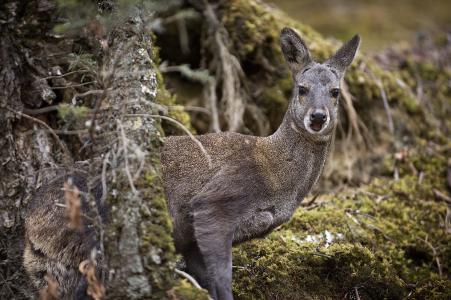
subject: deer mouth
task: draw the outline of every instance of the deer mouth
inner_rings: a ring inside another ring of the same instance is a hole
[[[313,121],[310,123],[310,127],[313,131],[318,132],[323,128],[323,126],[324,122],[322,122],[316,121],[318,122]]]

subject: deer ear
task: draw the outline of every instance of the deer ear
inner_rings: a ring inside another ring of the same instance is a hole
[[[332,57],[327,60],[325,64],[332,68],[337,69],[342,75],[345,70],[352,62],[354,58],[360,44],[360,35],[356,35],[343,45]]]
[[[284,27],[281,32],[280,37],[281,48],[286,61],[290,68],[293,73],[301,70],[308,64],[312,61],[308,50],[304,42],[294,30],[290,28]]]

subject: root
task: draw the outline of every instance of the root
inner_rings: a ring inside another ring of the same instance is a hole
[[[341,90],[344,101],[344,107],[349,124],[347,134],[346,140],[351,141],[353,137],[353,133],[355,139],[359,145],[365,144],[369,143],[368,139],[365,139],[364,136],[368,137],[368,129],[360,119],[353,105],[352,100],[352,96],[346,83],[343,81]]]
[[[246,104],[247,94],[243,85],[244,81],[244,73],[237,58],[229,51],[229,36],[227,31],[218,19],[212,6],[205,1],[200,4],[196,2],[196,6],[202,10],[206,22],[204,29],[203,36],[211,38],[203,39],[202,46],[203,57],[207,54],[211,56],[209,63],[204,60],[203,67],[210,70],[215,70],[215,80],[208,85],[204,87],[204,96],[213,111],[217,105],[216,92],[218,88],[221,90],[221,97],[220,102],[224,109],[223,117],[227,124],[227,130],[232,131],[237,131],[241,129],[243,124],[243,117]],[[214,118],[213,127],[214,131],[219,131],[219,121]]]

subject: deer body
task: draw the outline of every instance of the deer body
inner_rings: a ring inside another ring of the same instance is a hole
[[[288,118],[282,126],[287,127],[268,137],[259,137],[243,135],[236,133],[210,134],[198,137],[212,159],[212,167],[209,168],[206,157],[188,136],[170,137],[166,140],[165,149],[163,153],[163,169],[165,186],[169,201],[169,210],[175,221],[175,242],[178,248],[182,249],[194,239],[194,231],[190,220],[192,212],[184,199],[192,199],[197,195],[201,194],[206,184],[212,180],[225,185],[232,181],[238,185],[246,184],[249,190],[234,191],[241,192],[240,199],[236,205],[237,211],[232,213],[239,215],[233,229],[233,240],[234,244],[262,235],[281,224],[288,221],[299,204],[311,189],[321,174],[329,150],[330,140],[319,143],[311,142],[306,143],[303,137],[290,127]],[[232,177],[226,182],[221,182],[222,177]],[[179,161],[190,161],[180,165]],[[248,197],[257,199],[252,202]],[[226,161],[230,162],[225,166]],[[191,172],[195,169],[196,173]]]
[[[214,299],[225,300],[233,299],[231,288],[232,270],[231,247],[235,244],[257,237],[262,237],[281,224],[289,220],[295,210],[317,181],[325,165],[337,119],[337,109],[340,81],[346,68],[352,61],[360,41],[358,36],[354,37],[323,65],[313,61],[303,41],[293,30],[286,28],[281,33],[282,51],[292,72],[294,81],[293,95],[282,123],[277,131],[269,137],[248,136],[235,133],[215,133],[197,137],[211,159],[188,137],[167,137],[162,156],[163,176],[170,213],[173,219],[175,247],[184,257],[188,271],[206,288]]]

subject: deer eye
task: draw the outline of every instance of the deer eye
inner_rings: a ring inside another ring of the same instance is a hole
[[[334,98],[338,98],[339,94],[340,94],[340,90],[338,88],[334,88],[333,90],[332,88],[330,92],[332,97]]]
[[[308,88],[307,88],[304,86],[299,86],[299,96],[303,96],[307,94],[308,92]]]

